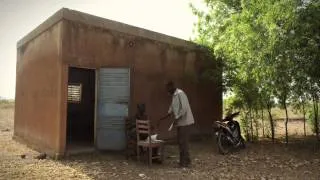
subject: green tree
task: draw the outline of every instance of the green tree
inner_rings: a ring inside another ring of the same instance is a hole
[[[289,120],[287,109],[288,104],[295,97],[298,90],[292,90],[295,84],[306,80],[303,85],[308,86],[308,93],[313,98],[314,112],[317,113],[319,97],[320,71],[317,70],[320,64],[319,57],[319,37],[320,22],[319,1],[313,0],[308,1],[298,0],[285,0],[281,1],[275,0],[266,1],[250,0],[205,0],[208,9],[200,10],[191,5],[193,12],[198,18],[198,22],[195,26],[197,35],[196,42],[206,45],[211,49],[215,56],[220,58],[223,63],[223,77],[225,88],[238,96],[243,100],[251,120],[252,109],[259,104],[259,101],[266,105],[268,111],[272,135],[272,139],[274,139],[274,130],[271,109],[273,105],[274,98],[278,98],[286,113],[286,142],[288,142],[288,136],[287,125]],[[318,129],[318,122],[317,115],[315,115],[315,129]]]
[[[298,89],[300,88],[303,90],[295,90],[297,96],[302,95],[302,99],[307,99],[305,98],[310,97],[313,105],[314,121],[314,128],[317,136],[319,140],[319,122],[318,115],[319,93],[320,73],[318,69],[320,65],[320,50],[320,1],[316,0],[311,0],[309,1],[304,1],[301,5],[297,10],[297,14],[298,14],[294,28],[291,32],[292,35],[290,40],[291,44],[290,47],[292,47],[291,52],[294,56],[295,64],[295,72],[296,72],[294,81],[297,86],[298,84]]]

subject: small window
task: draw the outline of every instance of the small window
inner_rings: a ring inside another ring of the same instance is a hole
[[[82,84],[69,84],[68,87],[68,102],[71,103],[79,103],[81,102],[82,90]]]

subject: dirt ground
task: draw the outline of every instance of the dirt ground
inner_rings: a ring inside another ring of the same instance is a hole
[[[0,179],[108,179],[191,179],[257,179],[261,180],[266,179],[320,179],[320,144],[316,140],[312,138],[296,140],[291,139],[291,143],[287,146],[279,142],[274,144],[267,141],[256,143],[248,143],[247,148],[243,150],[224,156],[217,153],[215,142],[211,139],[204,139],[191,143],[191,152],[193,163],[192,167],[187,169],[174,168],[178,158],[177,147],[173,145],[166,146],[166,153],[167,157],[164,164],[150,167],[143,163],[138,163],[132,160],[126,160],[121,153],[99,152],[74,156],[58,161],[49,159],[41,160],[33,159],[38,153],[12,140],[13,130],[13,107],[8,107],[4,108],[0,106]],[[26,154],[26,159],[21,159],[20,154]]]

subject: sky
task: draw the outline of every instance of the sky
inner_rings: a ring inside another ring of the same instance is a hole
[[[189,7],[190,1],[198,7],[202,6],[201,0],[0,0],[0,88],[0,97],[14,99],[15,95],[16,49],[17,42],[53,14],[63,7],[88,13],[94,15],[132,25],[179,38],[188,40],[192,35],[193,25],[197,18],[192,13]]]

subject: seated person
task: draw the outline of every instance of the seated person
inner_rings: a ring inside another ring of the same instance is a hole
[[[136,117],[135,115],[136,120],[149,120],[147,115],[146,113],[146,109],[145,104],[138,104],[137,106],[137,110]],[[154,127],[152,125],[151,128],[151,134],[154,136],[151,136],[151,140],[155,140],[155,137],[157,137],[157,134],[155,134],[156,132]],[[143,141],[149,141],[148,139],[148,135],[146,134],[140,134],[139,137],[140,140]],[[160,151],[159,152],[158,148],[154,148],[153,150],[152,148],[152,155],[154,156],[158,155]],[[146,152],[141,148],[140,147],[140,151],[144,153]]]
[[[145,104],[138,104],[137,107],[137,112],[135,118],[135,120],[148,120],[148,116],[146,114],[146,109]],[[140,134],[140,140],[144,140],[148,137],[147,136],[146,134]]]
[[[137,119],[142,120],[147,120],[148,118],[146,114],[145,113],[145,105],[143,104],[138,104],[137,107],[137,111],[135,116],[126,119],[126,126],[127,144],[127,158],[129,158],[131,156],[136,156],[137,154],[136,150],[137,140],[136,125],[136,121]],[[140,139],[142,140],[147,138],[147,135],[140,135]]]

